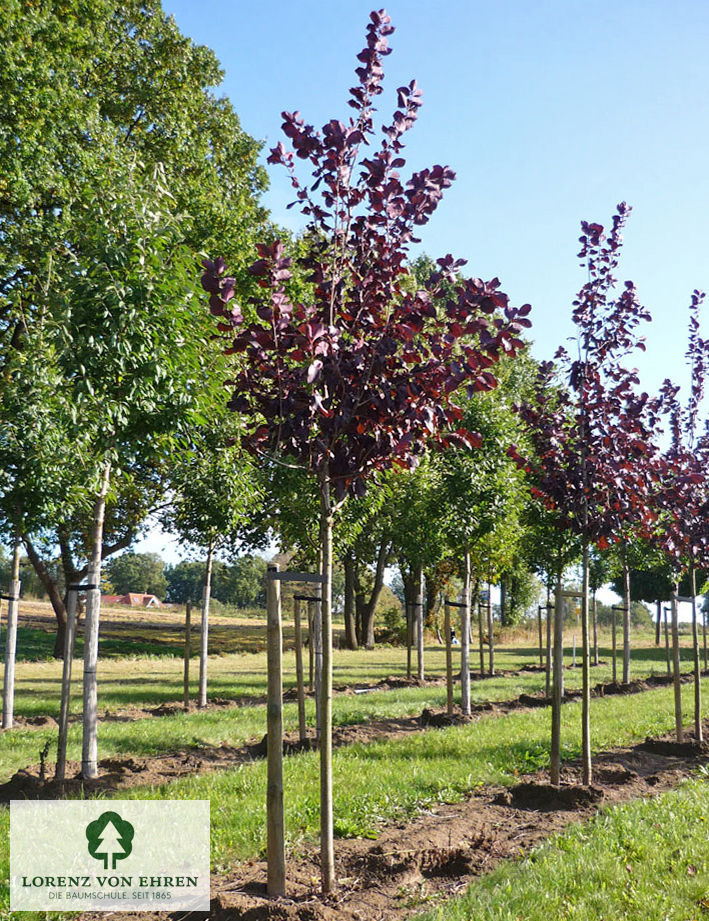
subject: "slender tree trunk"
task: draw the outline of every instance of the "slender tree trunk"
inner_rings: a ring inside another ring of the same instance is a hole
[[[594,589],[593,596],[593,648],[594,666],[599,666],[598,638],[598,610],[596,592]]]
[[[478,618],[478,635],[480,664],[480,674],[483,678],[485,674],[484,636],[484,625],[482,603],[479,595],[477,600]]]
[[[551,698],[552,657],[552,610],[550,585],[547,583],[546,627],[546,663],[545,686],[546,698]]]
[[[694,694],[694,707],[695,739],[698,743],[703,741],[701,709],[701,674],[696,603],[696,573],[693,560],[690,564],[690,590],[692,598],[692,626],[693,648]]]
[[[494,654],[494,625],[492,609],[491,594],[492,583],[488,581],[487,623],[488,627],[489,653],[489,674],[491,677],[495,675]]]
[[[315,685],[314,686],[315,638],[315,603],[308,601],[308,639],[309,661],[309,692],[313,694]],[[319,699],[316,695],[316,709],[319,714]]]
[[[543,626],[542,615],[543,606],[538,604],[538,644],[539,664],[542,668],[544,664]]]
[[[62,658],[65,646],[65,634],[67,618],[66,607],[57,585],[51,576],[44,562],[37,552],[28,534],[22,534],[22,540],[25,546],[28,557],[45,591],[46,591],[55,614],[57,629],[53,654],[54,658]]]
[[[191,613],[192,603],[189,599],[186,603],[185,616],[185,635],[184,654],[183,677],[183,710],[189,711],[189,681],[191,648]]]
[[[346,648],[353,650],[358,649],[358,642],[356,628],[355,587],[355,568],[351,553],[347,552],[344,556],[343,564],[345,581],[344,590],[344,610],[345,638]]]
[[[630,606],[631,602],[630,585],[630,572],[627,560],[627,551],[624,545],[623,575],[624,579],[623,642],[623,656],[622,683],[626,685],[630,682]]]
[[[314,694],[316,714],[316,740],[319,746],[321,736],[322,720],[322,686],[323,664],[322,602],[315,601],[313,605],[312,627],[313,633],[314,679]],[[319,563],[322,572],[322,559]]]
[[[444,599],[444,627],[445,639],[446,661],[446,688],[447,712],[448,716],[452,716],[453,712],[453,682],[452,659],[451,628],[450,606],[448,600]]]
[[[282,619],[280,589],[280,582],[270,576],[278,574],[278,565],[269,563],[266,580],[267,608],[267,816],[267,893],[271,896],[284,896],[286,888],[283,762],[282,666]]]
[[[681,692],[680,652],[679,645],[678,616],[678,595],[679,587],[676,583],[671,599],[672,633],[673,663],[675,719],[676,740],[680,744],[683,740],[683,722]]]
[[[660,646],[661,632],[662,603],[659,599],[658,599],[656,602],[657,620],[656,618],[655,644],[658,648]]]
[[[585,538],[583,545],[583,572],[581,610],[582,647],[582,783],[589,786],[592,781],[592,773],[590,727],[590,658],[589,625],[589,551],[588,540]]]
[[[424,634],[423,611],[423,568],[418,566],[416,572],[414,609],[417,634],[416,638],[417,644],[417,676],[419,681],[424,681]]]
[[[413,630],[413,625],[412,606],[409,601],[405,601],[406,631],[407,659],[407,678],[411,678],[412,672],[412,652]]]
[[[612,638],[612,683],[617,685],[617,641],[616,618],[616,613],[615,606],[613,606],[611,614]]]
[[[561,758],[561,711],[563,692],[563,617],[562,574],[559,573],[557,584],[554,609],[553,675],[551,713],[552,725],[551,730],[550,781],[552,785],[558,786],[560,782]]]
[[[371,595],[364,612],[364,621],[363,632],[365,639],[365,645],[367,649],[373,649],[375,644],[374,627],[375,613],[384,583],[384,576],[391,549],[391,543],[384,539],[379,548],[377,559],[374,583]]]
[[[102,545],[106,498],[110,481],[111,466],[108,462],[104,468],[101,486],[94,507],[94,515],[91,542],[91,557],[88,573],[88,584],[96,587],[87,590],[84,637],[83,702],[82,767],[82,778],[91,779],[98,777],[98,763],[97,668],[100,618]]]
[[[7,729],[13,727],[14,709],[15,672],[17,633],[19,606],[19,598],[21,586],[19,577],[20,561],[20,542],[17,538],[14,547],[9,593],[5,653],[5,663],[3,687],[3,703],[2,728]]]
[[[463,713],[468,716],[471,712],[470,687],[470,633],[471,611],[471,562],[470,551],[467,546],[464,551],[464,568],[463,601],[461,631],[461,705]]]
[[[326,465],[320,477],[320,519],[323,579],[321,596],[323,655],[323,668],[321,688],[320,784],[321,884],[323,893],[328,894],[333,890],[335,883],[334,854],[332,762],[332,547],[333,515],[331,503],[329,472]]]
[[[204,709],[207,705],[207,682],[208,660],[208,643],[209,615],[211,592],[211,583],[213,559],[213,544],[210,540],[208,547],[204,581],[203,587],[200,638],[200,655],[199,686],[198,707]]]
[[[663,606],[664,618],[664,634],[666,658],[667,672],[668,677],[671,677],[672,673],[672,669],[670,647],[669,637],[668,618],[668,610],[667,606]]]
[[[301,622],[301,617],[300,598],[294,599],[294,623],[296,674],[296,681],[298,708],[299,728],[299,741],[305,742],[307,735],[303,659],[303,648]]]
[[[77,589],[67,589],[67,623],[65,636],[59,725],[58,730],[57,759],[55,771],[55,779],[62,792],[65,779],[68,726],[71,692],[71,684],[75,639],[76,615],[78,596]]]

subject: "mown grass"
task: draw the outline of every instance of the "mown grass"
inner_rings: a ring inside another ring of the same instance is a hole
[[[375,836],[381,823],[409,817],[435,802],[456,802],[484,783],[513,784],[520,774],[532,772],[548,763],[549,712],[545,710],[514,712],[502,717],[487,717],[468,725],[423,733],[400,739],[344,747],[334,752],[335,826],[337,836]],[[264,849],[266,765],[255,761],[229,771],[180,779],[162,785],[126,791],[121,797],[157,799],[210,799],[212,820],[212,861],[215,871],[226,871],[234,862],[258,856]],[[593,748],[598,751],[669,731],[673,723],[672,696],[668,688],[635,696],[599,699],[593,703]],[[285,758],[286,824],[289,848],[296,853],[302,842],[315,839],[319,823],[317,754],[311,753]],[[580,704],[573,703],[563,707],[562,744],[564,759],[577,757],[580,750]],[[9,827],[8,811],[0,811],[0,876],[8,880],[7,838]],[[685,707],[691,706],[692,686],[684,687]],[[128,726],[129,734],[143,731],[143,727],[134,722]],[[204,714],[205,719],[216,720],[221,714]],[[154,732],[156,721],[145,721]]]
[[[686,782],[681,788],[647,800],[639,800],[604,810],[590,822],[574,826],[531,852],[524,860],[502,864],[496,871],[474,882],[463,897],[448,902],[418,917],[416,921],[466,921],[475,917],[489,921],[548,921],[552,918],[561,921],[687,921],[709,917],[709,850],[707,844],[709,809],[709,785],[706,778]]]

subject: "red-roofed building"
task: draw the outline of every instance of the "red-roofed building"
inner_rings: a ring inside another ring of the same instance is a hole
[[[133,607],[161,608],[162,604],[156,595],[141,593],[129,593],[123,596],[113,595],[102,595],[102,602],[105,604],[121,604]]]

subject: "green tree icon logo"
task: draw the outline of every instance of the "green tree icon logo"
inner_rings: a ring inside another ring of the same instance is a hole
[[[129,856],[132,850],[132,843],[134,835],[134,828],[132,824],[122,818],[116,812],[106,811],[97,819],[88,824],[86,828],[86,834],[89,854],[96,859],[103,860],[104,869],[116,869],[116,860],[122,860]]]

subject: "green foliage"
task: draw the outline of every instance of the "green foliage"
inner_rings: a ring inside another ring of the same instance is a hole
[[[110,581],[116,594],[122,595],[131,592],[154,594],[160,599],[164,599],[167,586],[164,570],[164,563],[158,553],[143,553],[127,552],[110,560],[105,567],[106,576]]]
[[[224,604],[243,608],[260,606],[264,604],[266,561],[260,557],[253,555],[243,555],[230,565],[217,560],[213,562],[212,583],[212,598]],[[189,600],[195,603],[201,599],[204,580],[205,562],[195,562],[184,561],[174,565],[165,566],[165,577],[167,584],[167,598],[169,602],[182,604]]]

